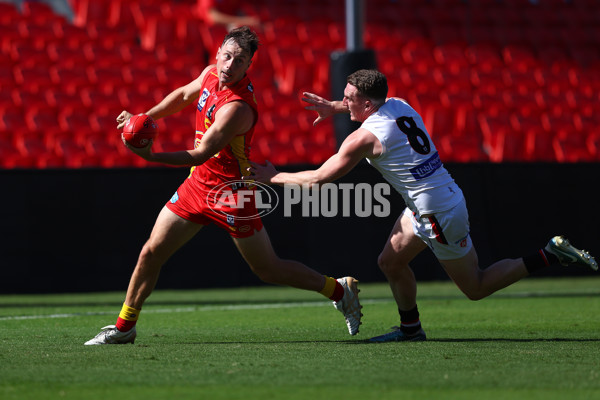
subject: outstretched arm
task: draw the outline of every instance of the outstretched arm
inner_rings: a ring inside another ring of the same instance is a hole
[[[382,147],[378,139],[370,132],[361,128],[348,136],[341,145],[339,151],[328,159],[322,166],[315,170],[309,170],[293,173],[278,172],[269,161],[265,166],[253,163],[249,170],[251,175],[244,179],[252,179],[263,183],[284,185],[285,184],[312,185],[321,184],[331,182],[345,175],[365,157],[373,158],[381,154]]]
[[[223,25],[236,27],[245,26],[243,25],[252,26],[260,26],[260,21],[259,17],[250,15],[233,15],[224,13],[220,11],[215,7],[213,7],[208,10],[208,14],[210,18],[213,23]]]

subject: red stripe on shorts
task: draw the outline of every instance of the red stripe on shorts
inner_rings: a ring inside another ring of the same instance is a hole
[[[429,217],[428,217],[430,222],[432,225],[433,232],[434,232],[436,236],[436,240],[440,243],[447,245],[448,243],[444,235],[440,225],[438,221],[435,216],[431,216]]]

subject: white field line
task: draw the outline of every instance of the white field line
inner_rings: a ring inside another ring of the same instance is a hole
[[[276,309],[306,307],[316,307],[331,306],[331,302],[291,302],[289,303],[280,303],[221,305],[198,306],[170,308],[152,308],[144,309],[144,314],[153,313],[175,313],[196,312],[219,311],[254,310],[267,309]],[[0,317],[0,321],[17,320],[51,319],[68,318],[88,316],[114,315],[118,312],[114,310],[112,311],[84,312],[80,313],[63,313],[57,314],[35,315],[8,316]],[[374,304],[379,303],[392,302],[392,299],[372,299],[370,300],[361,300],[361,304]]]

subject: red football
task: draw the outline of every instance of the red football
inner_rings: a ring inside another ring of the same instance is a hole
[[[150,140],[155,139],[158,134],[158,126],[154,120],[149,116],[145,114],[140,114],[133,116],[128,120],[123,129],[123,136],[129,145],[138,148],[146,147],[149,144]]]

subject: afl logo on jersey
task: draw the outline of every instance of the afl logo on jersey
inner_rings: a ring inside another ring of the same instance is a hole
[[[247,88],[252,94],[254,90],[253,89],[253,85],[250,83]]]
[[[202,111],[203,108],[210,94],[210,92],[206,89],[204,89],[198,103],[197,107],[198,111]]]

